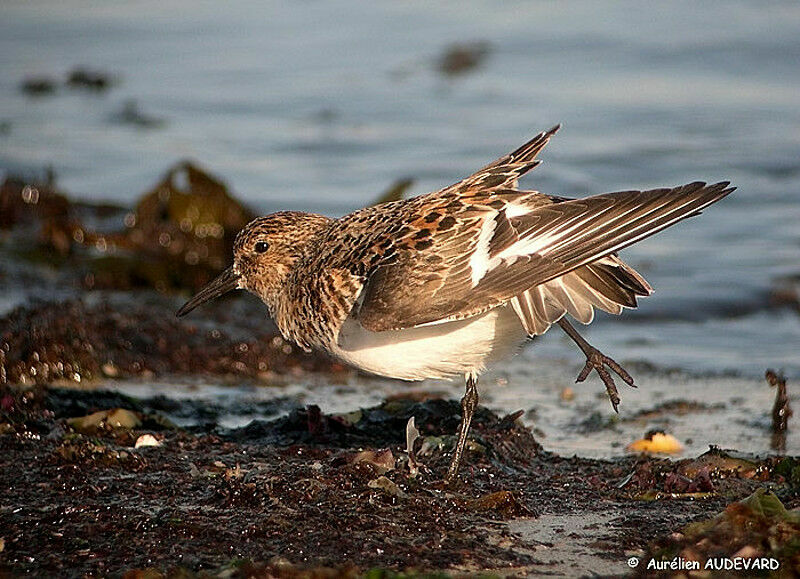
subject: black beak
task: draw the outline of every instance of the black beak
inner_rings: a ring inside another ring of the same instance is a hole
[[[206,302],[216,298],[228,292],[238,288],[239,277],[233,272],[233,268],[229,267],[213,280],[206,285],[194,296],[181,307],[176,313],[176,317],[182,317],[200,305]]]

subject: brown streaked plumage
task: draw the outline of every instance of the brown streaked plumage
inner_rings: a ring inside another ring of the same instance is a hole
[[[702,210],[732,192],[727,182],[710,185],[698,182],[671,189],[609,193],[581,199],[570,199],[517,189],[518,179],[541,162],[535,158],[558,129],[558,125],[456,184],[430,194],[362,209],[338,219],[298,212],[281,212],[254,220],[236,238],[233,266],[178,310],[182,316],[201,303],[234,288],[246,289],[262,298],[283,335],[305,349],[320,348],[363,370],[386,376],[411,380],[465,375],[466,379],[462,426],[446,480],[455,479],[477,400],[476,377],[490,364],[515,352],[528,336],[540,335],[557,322],[582,350],[588,359],[578,381],[595,369],[604,382],[615,411],[619,398],[608,367],[633,387],[633,380],[618,364],[588,344],[565,319],[565,313],[585,324],[593,319],[594,307],[617,314],[653,291],[646,281],[616,256],[617,251]]]

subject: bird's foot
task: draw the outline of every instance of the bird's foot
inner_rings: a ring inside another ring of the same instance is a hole
[[[617,388],[614,379],[609,371],[609,369],[615,373],[628,385],[635,388],[634,380],[630,375],[621,365],[592,346],[589,346],[585,352],[587,359],[583,368],[577,377],[576,382],[582,382],[588,377],[592,370],[596,371],[603,382],[613,408],[617,413],[620,400]]]

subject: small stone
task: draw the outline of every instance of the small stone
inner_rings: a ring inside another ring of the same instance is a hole
[[[119,376],[119,370],[116,365],[111,362],[107,362],[101,366],[101,370],[106,377],[115,378]]]
[[[531,516],[533,513],[523,504],[519,501],[513,492],[502,490],[468,501],[467,508],[477,512],[495,512],[507,518],[525,516]]]
[[[146,447],[161,446],[161,442],[152,435],[150,434],[145,434],[138,437],[135,443],[135,448]]]
[[[141,425],[141,421],[135,413],[129,410],[122,408],[117,408],[113,409],[99,411],[86,416],[70,419],[67,422],[71,427],[80,432],[85,434],[94,432],[106,426],[112,428],[116,428],[131,429]]]

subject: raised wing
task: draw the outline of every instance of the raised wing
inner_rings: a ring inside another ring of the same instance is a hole
[[[437,214],[438,221],[452,221],[451,232],[426,231],[421,249],[399,242],[400,249],[390,263],[380,265],[370,272],[359,299],[358,319],[365,328],[374,331],[405,328],[474,316],[506,302],[528,290],[600,259],[700,211],[733,191],[726,182],[708,186],[700,181],[677,188],[619,192],[572,200],[552,199],[532,192],[507,192],[518,196],[504,199],[501,192],[481,198],[479,203],[465,210],[463,202],[453,203],[454,216]],[[419,235],[411,229],[403,239]]]
[[[442,190],[441,194],[457,193],[463,195],[469,195],[473,192],[484,193],[489,190],[496,189],[516,189],[518,180],[523,175],[541,163],[536,157],[560,128],[560,123],[546,131],[541,132],[519,148],[503,156],[461,181]]]

